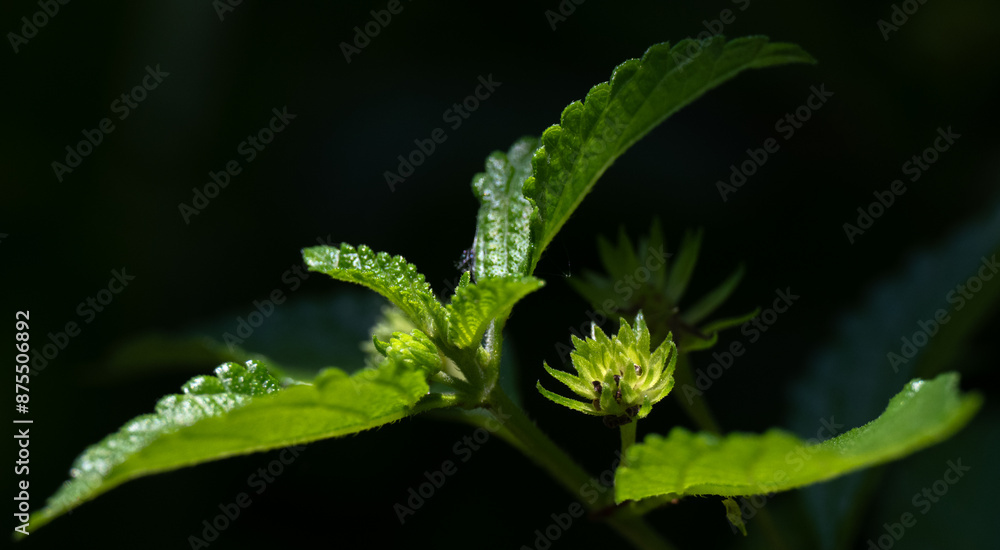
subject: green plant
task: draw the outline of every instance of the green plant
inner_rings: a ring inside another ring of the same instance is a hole
[[[162,398],[153,414],[138,417],[78,457],[71,478],[31,520],[33,529],[130,479],[216,459],[355,433],[431,410],[492,430],[541,466],[573,494],[592,478],[537,427],[499,384],[504,328],[514,306],[545,283],[532,275],[544,251],[606,169],[635,142],[677,110],[746,69],[813,61],[800,47],[751,36],[730,41],[717,37],[652,46],[643,57],[617,66],[609,83],[599,84],[563,111],[560,122],[536,138],[521,138],[506,153],[494,152],[471,184],[480,201],[471,271],[466,271],[447,305],[440,302],[416,267],[402,258],[361,246],[317,246],[302,251],[309,269],[374,290],[395,305],[388,334],[378,330],[371,340],[373,367],[351,374],[331,367],[309,381],[298,380],[264,358],[220,366],[214,376],[200,376],[183,385],[183,393]],[[636,547],[664,548],[670,545],[642,519],[645,513],[666,502],[693,495],[743,496],[789,490],[901,457],[947,438],[965,425],[981,404],[978,395],[960,395],[954,373],[908,383],[875,421],[822,443],[810,444],[784,431],[720,436],[703,401],[687,410],[706,431],[694,434],[682,428],[636,443],[636,427],[680,380],[691,377],[686,355],[714,345],[719,331],[744,322],[753,315],[701,324],[733,291],[742,273],[741,269],[691,307],[679,307],[694,269],[700,236],[689,236],[671,266],[664,265],[643,293],[613,305],[624,316],[618,334],[611,339],[596,325],[590,339],[573,338],[576,376],[544,366],[549,373],[583,399],[579,402],[539,387],[545,397],[575,410],[605,417],[605,423],[619,428],[626,461],[616,472],[616,487],[586,504]],[[599,247],[611,278],[591,277],[577,288],[591,301],[605,301],[609,281],[646,263],[641,246],[638,255],[624,236],[616,248],[605,242]],[[811,457],[795,472],[784,472],[785,457],[796,452]],[[729,518],[742,525],[731,501],[725,501]],[[655,226],[649,242],[663,242]]]

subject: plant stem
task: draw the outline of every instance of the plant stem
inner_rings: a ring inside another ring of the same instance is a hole
[[[579,497],[579,492],[582,487],[591,483],[593,479],[576,462],[539,429],[520,407],[513,402],[500,387],[496,386],[489,396],[489,402],[492,406],[490,412],[505,428],[497,433],[523,452],[551,475],[575,496]],[[613,504],[613,495],[606,491],[596,502],[588,506],[593,511]]]
[[[490,425],[483,424],[527,455],[554,478],[572,495],[583,503],[592,513],[610,508],[615,510],[604,520],[623,537],[637,548],[644,550],[675,550],[674,546],[648,525],[642,517],[634,514],[627,508],[615,507],[613,491],[604,491],[599,498],[591,502],[583,497],[581,490],[586,486],[601,483],[592,477],[538,428],[525,412],[506,395],[497,385],[489,394],[486,404],[490,414]],[[476,423],[485,422],[483,416],[469,414],[468,418]],[[631,441],[635,436],[635,423],[631,424]],[[499,429],[493,424],[493,420],[500,422]],[[623,428],[623,441],[626,433]]]
[[[625,456],[628,449],[635,443],[638,419],[638,417],[631,422],[620,426],[621,440],[621,452],[623,457]]]

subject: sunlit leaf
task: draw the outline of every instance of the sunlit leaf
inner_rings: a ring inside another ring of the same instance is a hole
[[[231,456],[284,447],[367,430],[424,410],[450,404],[446,396],[428,395],[427,373],[440,367],[440,359],[425,335],[416,332],[413,337],[393,338],[389,343],[388,359],[379,368],[362,370],[351,376],[338,369],[326,369],[310,384],[298,384],[282,389],[263,364],[250,361],[246,367],[231,362],[218,368],[215,376],[198,376],[183,386],[183,394],[165,396],[157,404],[154,413],[135,418],[78,457],[71,471],[71,477],[30,521],[32,531],[89,500],[125,482],[140,477]]]
[[[433,335],[444,328],[445,309],[437,299],[422,274],[401,256],[391,256],[384,252],[375,253],[369,247],[362,245],[355,248],[344,243],[341,247],[319,246],[303,249],[303,255],[305,262],[310,270],[324,273],[336,279],[359,284],[379,293],[397,306],[425,333]]]
[[[745,496],[783,491],[827,480],[857,470],[900,458],[946,439],[964,426],[981,406],[982,398],[977,394],[959,394],[958,375],[949,372],[929,381],[915,379],[890,401],[884,413],[872,422],[820,443],[812,444],[782,430],[771,430],[763,434],[735,433],[724,436],[691,432],[681,427],[674,428],[667,437],[652,435],[629,450],[627,464],[618,470],[616,476],[616,498],[618,502],[662,495],[686,496],[699,495]]]
[[[513,306],[526,295],[542,287],[544,282],[531,276],[521,279],[488,279],[457,289],[452,302],[447,306],[449,327],[448,334],[452,342],[462,348],[466,348],[479,345],[490,322],[499,317],[505,318]]]
[[[607,168],[633,144],[675,112],[710,90],[747,69],[799,62],[812,63],[813,59],[797,45],[783,43],[770,43],[766,37],[758,36],[740,38],[728,42],[720,35],[700,41],[684,39],[672,47],[666,43],[650,46],[641,59],[628,60],[615,68],[610,82],[595,85],[587,94],[585,100],[572,103],[563,110],[559,125],[550,126],[542,135],[542,147],[536,151],[532,162],[533,172],[524,184],[525,196],[534,201],[537,211],[533,219],[533,253],[529,273],[533,271],[542,253]]]
[[[477,281],[500,277],[521,277],[527,275],[531,252],[530,226],[533,206],[522,194],[523,183],[531,172],[531,157],[540,142],[537,138],[525,137],[514,143],[506,154],[496,151],[488,157],[485,165],[486,171],[473,177],[472,187],[481,205],[478,213],[474,252],[475,261],[474,272]]]

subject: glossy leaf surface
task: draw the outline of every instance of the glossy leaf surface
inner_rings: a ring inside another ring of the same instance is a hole
[[[628,451],[628,467],[619,468],[616,475],[617,502],[663,495],[683,496],[700,495],[742,496],[777,492],[805,486],[902,457],[950,437],[970,420],[982,403],[981,396],[958,393],[958,374],[948,373],[929,381],[915,379],[891,400],[882,415],[875,420],[822,443],[810,444],[787,432],[775,429],[762,434],[735,433],[720,437],[706,433],[692,433],[681,427],[673,429],[667,437],[651,435]]]

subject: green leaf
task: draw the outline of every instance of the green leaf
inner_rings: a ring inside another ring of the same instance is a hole
[[[377,353],[383,357],[387,357],[388,347],[388,343],[380,340],[377,335],[373,334],[372,337],[372,345],[376,353]]]
[[[759,307],[751,312],[738,316],[714,320],[702,326],[698,329],[707,339],[692,333],[682,333],[678,339],[677,344],[679,349],[683,352],[689,352],[702,350],[711,348],[716,344],[720,332],[727,329],[742,325],[747,322],[758,316],[760,312]]]
[[[983,403],[979,394],[958,394],[958,374],[946,373],[930,381],[914,379],[901,392],[891,399],[884,413],[874,421],[818,444],[810,444],[785,431],[771,430],[763,434],[734,433],[721,437],[705,433],[694,434],[681,427],[676,428],[666,437],[651,435],[628,451],[627,463],[616,474],[616,502],[662,495],[681,496],[715,494],[729,497],[771,493],[795,488],[830,479],[857,470],[900,458],[948,438],[967,423]]]
[[[590,415],[602,415],[602,413],[598,412],[592,407],[586,405],[582,402],[559,395],[544,388],[538,380],[536,387],[543,396],[556,403],[567,407],[573,410]],[[546,369],[550,372],[554,372],[548,368]]]
[[[747,531],[742,518],[742,511],[736,501],[731,498],[725,498],[723,503],[728,521],[735,527],[739,529],[744,536],[747,536]]]
[[[670,263],[658,221],[654,220],[649,237],[640,238],[635,249],[624,230],[620,230],[617,245],[613,245],[604,237],[598,238],[598,251],[607,274],[603,276],[591,271],[584,271],[582,276],[568,279],[571,286],[591,303],[596,311],[608,313],[613,310],[626,314],[640,310],[645,313],[655,340],[664,339],[669,331],[673,333],[680,352],[691,352],[710,348],[716,344],[719,331],[741,325],[757,315],[757,311],[734,317],[705,321],[732,293],[743,275],[743,267],[739,268],[716,288],[689,307],[681,304],[696,265],[702,231],[686,232],[675,261]],[[634,291],[624,285],[644,281]]]
[[[647,50],[641,60],[629,60],[615,68],[610,83],[598,84],[589,91],[585,100],[572,103],[562,112],[560,124],[548,128],[542,135],[542,147],[535,152],[532,162],[533,172],[524,184],[525,195],[534,201],[538,211],[533,218],[534,244],[529,272],[533,271],[542,253],[607,168],[634,143],[676,111],[744,70],[794,62],[815,62],[805,51],[793,44],[769,43],[767,37],[757,36],[736,39],[728,42],[721,35],[701,41],[682,40],[672,48],[666,43],[654,45]]]
[[[1000,279],[995,274],[972,299],[958,301],[952,292],[1000,254],[1000,203],[994,201],[984,211],[982,216],[963,225],[938,245],[912,254],[894,274],[872,285],[861,306],[839,316],[831,343],[817,352],[809,362],[807,375],[793,385],[790,394],[789,426],[796,434],[815,434],[817,418],[828,414],[849,425],[858,424],[878,413],[882,404],[902,382],[916,376],[928,377],[959,364],[967,374],[970,368],[992,369],[991,355],[970,352],[969,340],[1000,303]],[[809,489],[803,492],[803,505],[812,521],[821,548],[830,549],[849,545],[867,508],[867,497],[878,489],[865,486],[872,481],[864,476],[851,476]],[[903,337],[912,342],[914,333],[922,330],[919,321],[932,330],[931,322],[940,309],[947,315],[948,323],[941,325],[924,346],[909,350],[911,356],[903,357]]]
[[[384,304],[375,324],[367,330],[371,335],[371,342],[366,341],[362,343],[360,347],[367,357],[367,366],[374,367],[382,363],[383,359],[386,355],[386,349],[391,338],[397,333],[410,333],[416,328],[412,321],[397,307],[391,304]]]
[[[624,228],[620,226],[617,244],[613,244],[601,234],[597,241],[599,257],[606,273],[602,275],[589,270],[583,270],[582,277],[570,277],[567,282],[591,303],[596,311],[607,313],[614,311],[629,313],[643,309],[648,317],[652,311],[654,316],[661,310],[667,315],[674,313],[675,304],[665,300],[664,292],[669,266],[668,258],[659,222],[654,219],[650,236],[639,237],[637,248],[632,243]],[[635,285],[637,280],[643,281],[641,285]],[[624,293],[625,285],[631,285]]]
[[[544,286],[544,281],[533,277],[527,277],[518,279],[487,279],[457,289],[453,300],[446,308],[448,315],[448,335],[450,340],[460,348],[466,349],[479,346],[485,332],[492,321],[498,318],[504,319],[514,305],[528,294]]]
[[[325,246],[319,246],[303,249],[303,255],[305,262],[310,270],[324,273],[336,279],[359,284],[377,292],[399,307],[422,332],[433,335],[443,332],[445,315],[444,308],[434,295],[423,275],[419,273],[414,265],[410,264],[401,256],[391,256],[384,252],[375,253],[369,247],[361,245],[356,248],[343,243],[340,248]]]
[[[428,336],[418,330],[414,330],[411,334],[395,332],[385,351],[389,360],[403,365],[412,370],[422,369],[428,375],[441,370],[443,363],[442,357]]]
[[[598,250],[603,265],[615,276],[634,275],[641,266],[639,256],[645,256],[648,251],[640,249],[638,255],[634,249],[632,243],[625,230],[624,226],[619,226],[618,245],[613,245],[602,236],[598,236]],[[667,264],[664,260],[664,269]]]
[[[745,272],[744,266],[740,265],[729,277],[713,290],[701,298],[694,304],[683,311],[681,315],[681,319],[690,324],[697,324],[706,317],[710,315],[723,303],[727,300],[741,280]]]
[[[684,236],[676,258],[670,271],[665,291],[668,301],[677,304],[685,292],[696,265],[701,246],[703,231],[699,229],[695,232],[687,232]]]
[[[246,367],[232,363],[218,367],[215,376],[198,376],[183,386],[183,394],[166,396],[157,403],[155,413],[137,417],[78,457],[71,471],[71,477],[31,520],[32,529],[36,529],[85,502],[125,482],[139,477],[236,455],[278,448],[367,430],[421,411],[450,404],[448,396],[428,395],[427,371],[440,360],[426,336],[416,332],[411,338],[394,338],[389,345],[390,358],[377,368],[363,370],[351,376],[338,369],[326,369],[310,384],[302,384],[280,389],[277,380],[269,374],[264,364],[248,361]]]
[[[477,226],[474,247],[475,259],[474,272],[477,281],[501,277],[520,277],[528,274],[528,265],[531,255],[530,223],[534,207],[522,194],[523,183],[531,172],[531,158],[540,141],[533,137],[524,137],[515,142],[506,154],[497,151],[488,156],[485,167],[487,172],[477,174],[472,180],[472,187],[481,204],[477,217]]]

